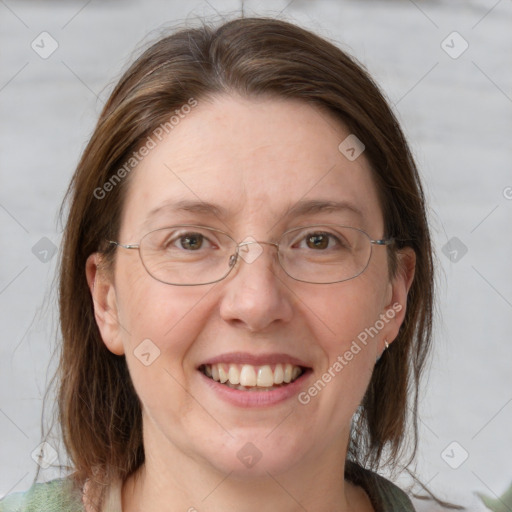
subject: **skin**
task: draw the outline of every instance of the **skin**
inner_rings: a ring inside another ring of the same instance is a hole
[[[100,256],[94,253],[87,261],[86,273],[95,303],[96,320],[106,346],[115,354],[125,354],[130,373],[143,408],[145,464],[122,485],[123,511],[191,510],[210,511],[313,510],[320,512],[373,510],[366,492],[343,479],[351,419],[367,388],[377,356],[395,339],[404,317],[407,294],[414,275],[415,254],[407,248],[400,255],[400,273],[390,281],[386,248],[374,247],[368,268],[359,277],[341,283],[320,285],[298,282],[287,276],[277,262],[275,247],[263,246],[264,252],[251,264],[241,261],[227,279],[211,285],[180,287],[160,283],[147,273],[136,250],[118,249],[114,272],[99,270]],[[383,237],[383,219],[369,165],[363,154],[351,163],[337,148],[350,132],[329,114],[299,101],[280,99],[247,99],[224,95],[203,101],[132,171],[118,241],[124,244],[137,243],[148,230],[179,223],[205,224],[226,231],[239,242],[249,236],[261,241],[275,241],[285,231],[297,226],[318,223],[337,223],[362,228],[374,239]],[[223,401],[207,386],[197,368],[203,361],[227,352],[241,351],[253,354],[286,353],[306,361],[313,371],[302,389],[311,385],[347,350],[360,332],[371,326],[396,303],[404,306],[323,390],[305,406],[293,398],[265,408],[244,409]],[[348,211],[315,213],[299,219],[285,217],[285,210],[302,199],[348,200],[362,210],[362,218]],[[165,211],[148,221],[148,212],[159,205],[183,199],[208,201],[227,209],[227,218],[188,212],[177,215]],[[144,366],[132,352],[147,337],[162,351],[150,366]],[[237,457],[238,451],[249,441],[261,451],[261,459],[251,469],[244,466]]]

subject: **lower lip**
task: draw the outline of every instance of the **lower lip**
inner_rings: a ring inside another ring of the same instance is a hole
[[[231,388],[208,377],[199,370],[199,373],[209,387],[223,400],[233,405],[246,408],[259,407],[264,407],[280,403],[297,396],[301,389],[305,387],[305,382],[312,371],[308,369],[299,377],[291,383],[270,391],[243,391]]]

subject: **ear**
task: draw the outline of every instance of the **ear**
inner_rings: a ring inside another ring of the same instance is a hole
[[[115,288],[111,278],[101,264],[103,259],[99,253],[93,253],[88,258],[86,262],[86,277],[93,301],[93,305],[95,314],[95,319],[104,343],[109,350],[116,355],[120,355],[124,354],[124,349],[121,336],[121,329],[118,320],[118,314]]]
[[[395,276],[391,279],[384,309],[382,313],[385,315],[386,325],[381,334],[383,340],[387,340],[389,344],[396,338],[405,317],[408,293],[414,279],[416,260],[416,255],[413,249],[409,247],[405,247],[397,252],[397,271]]]

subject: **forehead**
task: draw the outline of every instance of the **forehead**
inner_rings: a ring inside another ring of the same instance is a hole
[[[304,102],[281,99],[244,99],[239,97],[222,96],[200,101],[194,109],[180,118],[178,123],[142,160],[132,174],[123,210],[122,231],[128,236],[140,235],[151,227],[156,228],[173,221],[186,222],[183,214],[211,220],[233,229],[239,224],[275,226],[277,218],[289,222],[291,214],[312,215],[337,212],[336,220],[369,230],[379,230],[382,222],[377,193],[369,165],[363,154],[352,162],[339,151],[338,146],[350,134],[342,124],[328,113]],[[321,208],[322,202],[343,204],[333,208]],[[178,209],[179,204],[195,207]],[[314,203],[317,207],[307,208]]]

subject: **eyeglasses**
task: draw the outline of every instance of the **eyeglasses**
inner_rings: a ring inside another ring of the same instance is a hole
[[[142,263],[146,270],[154,279],[167,284],[181,286],[190,286],[210,284],[223,280],[233,269],[240,258],[249,264],[257,259],[263,251],[262,245],[271,245],[277,248],[278,261],[286,274],[294,280],[316,284],[330,284],[350,280],[364,272],[370,261],[373,246],[388,246],[394,242],[393,238],[374,240],[365,232],[357,228],[330,224],[322,224],[295,228],[285,232],[277,242],[261,242],[250,237],[239,243],[226,233],[215,228],[197,225],[177,225],[158,229],[145,234],[139,244],[123,244],[113,241],[108,242],[124,249],[138,249]]]

